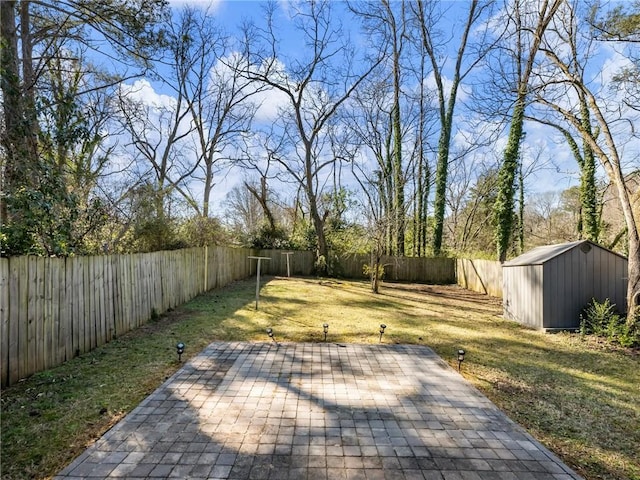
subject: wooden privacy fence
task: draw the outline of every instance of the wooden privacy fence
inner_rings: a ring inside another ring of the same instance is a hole
[[[31,374],[60,364],[73,357],[89,351],[145,323],[155,313],[160,314],[189,300],[200,293],[249,276],[255,272],[255,265],[247,258],[252,250],[219,247],[189,249],[138,254],[57,258],[29,257],[0,258],[0,368],[2,385],[8,385]]]
[[[291,275],[306,276],[311,276],[314,272],[314,253],[310,251],[298,251],[292,252],[286,256],[287,250],[260,250],[258,256],[265,257],[269,257],[270,260],[262,263],[262,273],[268,275],[287,276],[287,256],[289,256],[289,271]]]
[[[446,284],[455,283],[455,259],[447,258],[401,257],[383,256],[380,263],[384,266],[385,274],[383,280],[417,282],[439,284]],[[363,266],[370,263],[370,256],[365,254],[354,255],[337,259],[335,269],[337,274],[345,278],[366,278],[363,272]]]
[[[2,387],[36,372],[58,365],[69,359],[89,351],[145,323],[155,314],[159,314],[184,303],[199,294],[255,274],[257,262],[248,256],[270,257],[263,265],[265,275],[287,276],[287,257],[291,274],[306,276],[313,274],[314,252],[294,252],[287,256],[282,250],[256,250],[225,247],[205,247],[180,250],[137,254],[57,258],[29,257],[0,258],[0,370]],[[456,282],[456,260],[448,258],[417,258],[384,256],[385,280],[444,284]],[[458,283],[467,288],[496,296],[502,296],[502,276],[499,262],[471,260],[457,260]],[[338,276],[349,278],[364,278],[363,267],[371,258],[367,255],[356,255],[334,260]]]
[[[503,280],[502,265],[499,261],[463,259],[457,259],[456,264],[456,276],[458,285],[471,290],[492,296],[502,298],[503,294]]]

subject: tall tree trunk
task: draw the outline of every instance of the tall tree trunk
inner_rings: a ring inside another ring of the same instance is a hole
[[[394,185],[393,200],[394,222],[393,226],[394,232],[394,253],[399,256],[403,256],[405,249],[405,203],[404,188],[405,184],[402,161],[402,141],[400,117],[399,98],[396,98],[395,102],[393,120],[394,141],[393,160],[393,179]]]
[[[525,105],[525,97],[523,93],[518,100],[514,109],[509,134],[507,145],[505,149],[503,162],[499,174],[499,188],[494,207],[494,220],[496,227],[496,240],[499,262],[505,262],[513,230],[515,177],[519,161],[519,147],[523,132]]]
[[[457,53],[455,67],[448,98],[446,98],[441,66],[432,39],[429,26],[426,22],[422,0],[417,1],[417,12],[420,23],[422,46],[430,58],[437,87],[440,118],[440,135],[439,139],[435,182],[436,184],[434,206],[434,229],[432,246],[434,255],[441,255],[442,249],[445,211],[446,203],[446,189],[448,181],[448,166],[454,113],[459,85],[463,77],[469,70],[462,72],[462,63],[464,58],[470,31],[473,24],[477,19],[476,14],[478,6],[478,0],[473,0],[470,5],[466,23],[461,38]]]
[[[38,173],[37,140],[38,127],[34,100],[35,90],[31,50],[29,7],[30,2],[1,1],[0,6],[0,36],[2,68],[0,68],[4,123],[4,131],[1,140],[5,150],[5,161],[2,174],[3,181],[2,188],[3,195],[0,195],[0,226],[11,222],[20,229],[26,225],[19,216],[24,212],[12,209],[10,204],[13,194],[21,188],[25,188],[27,192],[37,188]],[[17,6],[20,6],[20,33],[16,26]],[[18,49],[19,39],[23,59],[20,64]],[[22,66],[22,79],[20,73],[20,66]]]
[[[0,196],[0,225],[5,225],[9,220],[9,212],[6,199],[23,181],[22,177],[26,169],[20,164],[19,159],[24,156],[24,151],[22,126],[24,122],[23,104],[18,62],[18,39],[16,25],[16,1],[2,1],[0,5],[0,30],[1,58],[2,68],[0,69],[3,104],[4,130],[1,141],[5,150],[5,163],[2,167],[2,190],[4,194]]]
[[[36,110],[35,91],[35,85],[36,81],[33,66],[33,48],[31,36],[30,5],[31,2],[24,0],[20,1],[20,34],[22,57],[23,88],[25,123],[25,140],[32,160],[36,160],[38,126]]]
[[[600,220],[598,212],[598,205],[596,183],[596,162],[594,153],[588,142],[583,139],[583,154],[581,167],[580,184],[581,218],[581,222],[585,238],[597,243],[599,241],[600,227]],[[588,137],[593,135],[590,118],[589,109],[584,95],[580,95],[581,113],[581,118],[583,127]]]
[[[417,236],[417,252],[419,257],[426,255],[427,239],[427,212],[430,181],[430,169],[425,154],[424,142],[426,113],[425,98],[425,82],[421,80],[420,85],[419,112],[418,131],[416,135],[418,146],[418,167],[417,178],[418,186],[416,194],[416,232],[413,234]],[[421,52],[420,67],[420,79],[425,78],[425,55],[424,50]]]
[[[403,256],[405,252],[405,181],[403,168],[402,149],[401,110],[400,106],[401,72],[400,58],[402,47],[402,36],[403,32],[399,32],[395,17],[387,0],[383,1],[386,8],[391,29],[393,72],[393,89],[394,95],[393,99],[392,120],[393,149],[392,151],[393,159],[391,164],[394,190],[393,191],[393,250],[396,255]],[[404,5],[403,7],[403,18],[404,16]]]
[[[518,215],[518,230],[519,250],[519,254],[524,253],[524,246],[525,242],[524,233],[524,218],[525,206],[524,183],[524,176],[523,169],[522,160],[521,158],[518,167],[519,198],[518,205],[519,210]]]
[[[540,47],[546,29],[564,0],[544,0],[538,10],[538,21],[534,28],[522,24],[522,18],[520,10],[520,4],[522,0],[516,0],[515,5],[516,39],[517,87],[517,95],[512,116],[507,145],[505,149],[503,164],[500,169],[499,176],[498,194],[494,207],[493,216],[497,249],[497,255],[500,262],[505,262],[513,231],[514,201],[514,184],[519,158],[520,143],[522,138],[526,104],[528,93],[529,80],[532,73],[535,59]],[[522,41],[525,31],[533,36],[527,52],[525,52]],[[526,53],[526,62],[522,63]]]
[[[436,183],[434,207],[433,253],[437,256],[441,254],[442,248],[444,222],[446,202],[446,192],[448,173],[449,147],[451,132],[451,123],[445,119],[441,126],[441,133],[438,145],[438,151],[436,171]]]

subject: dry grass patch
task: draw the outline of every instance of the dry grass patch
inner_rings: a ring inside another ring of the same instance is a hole
[[[255,280],[250,280],[198,297],[181,308],[116,341],[60,367],[32,377],[2,392],[2,478],[44,478],[53,475],[154,389],[179,366],[175,353],[176,340],[187,343],[186,359],[214,340],[269,341],[264,329],[272,326],[278,341],[312,342],[323,341],[322,323],[330,323],[328,341],[339,343],[378,343],[380,322],[388,326],[382,342],[427,344],[453,365],[458,347],[468,351],[462,373],[500,407],[587,479],[640,479],[640,363],[637,352],[612,348],[568,334],[545,335],[502,320],[500,301],[452,286],[385,284],[379,296],[371,294],[366,282],[273,278],[262,287],[259,312],[254,309]]]

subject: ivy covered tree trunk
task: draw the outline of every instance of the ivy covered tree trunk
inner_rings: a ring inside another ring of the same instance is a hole
[[[20,76],[20,55],[18,51],[17,6],[16,1],[1,1],[0,6],[0,34],[1,52],[0,85],[3,99],[2,103],[4,126],[1,139],[5,156],[2,175],[3,179],[3,193],[0,197],[0,224],[4,228],[13,222],[20,229],[22,213],[16,210],[10,205],[15,193],[24,189],[31,192],[37,157],[37,140],[34,135],[35,127],[32,123],[35,112],[27,112],[26,89],[32,91],[33,85],[26,87]],[[21,8],[21,30],[28,30],[31,25],[23,23],[28,20],[28,3]],[[22,50],[30,50],[24,44]],[[25,69],[26,60],[21,63]]]
[[[479,19],[481,13],[487,5],[479,7],[477,0],[470,2],[468,13],[461,37],[456,57],[456,61],[447,100],[441,62],[441,52],[437,51],[436,45],[432,36],[433,26],[430,22],[430,15],[425,15],[425,7],[422,0],[417,0],[415,12],[418,18],[421,32],[422,47],[427,54],[432,64],[434,78],[437,86],[440,132],[435,179],[434,222],[434,228],[432,246],[434,255],[440,255],[442,250],[444,223],[448,177],[449,156],[454,113],[458,90],[461,82],[471,70],[477,61],[472,61],[469,67],[463,67],[463,61],[466,56],[467,45],[472,27]],[[480,58],[487,52],[480,48],[477,52]]]
[[[400,104],[401,74],[400,57],[402,49],[402,39],[404,32],[399,32],[396,20],[388,1],[383,1],[388,14],[391,30],[393,69],[393,90],[394,94],[392,114],[392,124],[393,146],[392,155],[393,195],[393,212],[394,216],[393,229],[393,250],[396,255],[403,256],[405,252],[405,183],[403,166],[402,149],[401,111]]]
[[[524,235],[524,220],[525,206],[524,183],[524,178],[522,161],[520,161],[518,167],[518,188],[519,192],[518,207],[518,240],[519,254],[524,253],[525,240]]]
[[[515,176],[518,171],[520,142],[523,134],[525,103],[524,98],[519,98],[514,109],[507,145],[504,154],[504,160],[499,172],[498,191],[493,213],[493,219],[496,230],[495,234],[497,249],[497,255],[500,262],[505,262],[512,237],[514,218],[514,208]]]
[[[442,131],[439,142],[438,149],[438,157],[436,171],[436,181],[434,209],[433,253],[438,257],[441,253],[442,247],[443,231],[446,201],[446,192],[448,172],[449,147],[451,126],[446,121],[442,126]]]
[[[402,162],[402,135],[400,129],[400,116],[399,99],[394,107],[393,120],[394,140],[393,163],[394,200],[393,204],[394,214],[394,223],[393,227],[394,231],[394,253],[399,256],[404,256],[405,247],[405,215],[404,178]]]
[[[539,51],[546,29],[565,0],[543,0],[536,12],[537,18],[535,25],[527,25],[523,23],[527,18],[525,7],[529,6],[529,2],[518,0],[514,3],[514,10],[511,15],[515,26],[515,56],[517,80],[517,91],[503,163],[499,172],[497,200],[494,205],[493,216],[497,251],[497,255],[500,262],[505,262],[512,237],[514,222],[514,201],[515,177],[519,162],[520,143],[523,136],[523,129],[529,82],[534,66],[535,57]],[[531,37],[529,45],[525,48],[525,40],[527,36]]]
[[[598,206],[596,182],[596,160],[593,150],[587,142],[583,140],[583,156],[581,166],[580,186],[581,216],[583,233],[585,238],[594,242],[598,242],[600,234],[600,220],[598,210]],[[586,134],[589,136],[593,136],[588,106],[585,99],[581,95],[581,102],[582,124]]]
[[[419,113],[418,130],[416,134],[418,145],[417,172],[416,173],[416,188],[414,212],[414,250],[418,257],[426,256],[427,244],[428,198],[431,179],[431,174],[425,153],[424,138],[426,115],[425,82],[420,82]],[[426,73],[425,68],[426,59],[423,51],[420,60],[420,78],[424,78]]]

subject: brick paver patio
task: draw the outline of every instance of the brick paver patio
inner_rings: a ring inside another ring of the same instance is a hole
[[[581,478],[506,416],[427,347],[408,345],[373,345],[234,343],[214,343],[189,362],[96,443],[59,474],[58,479],[114,478],[139,479],[162,478],[201,479],[449,479],[560,480]]]

